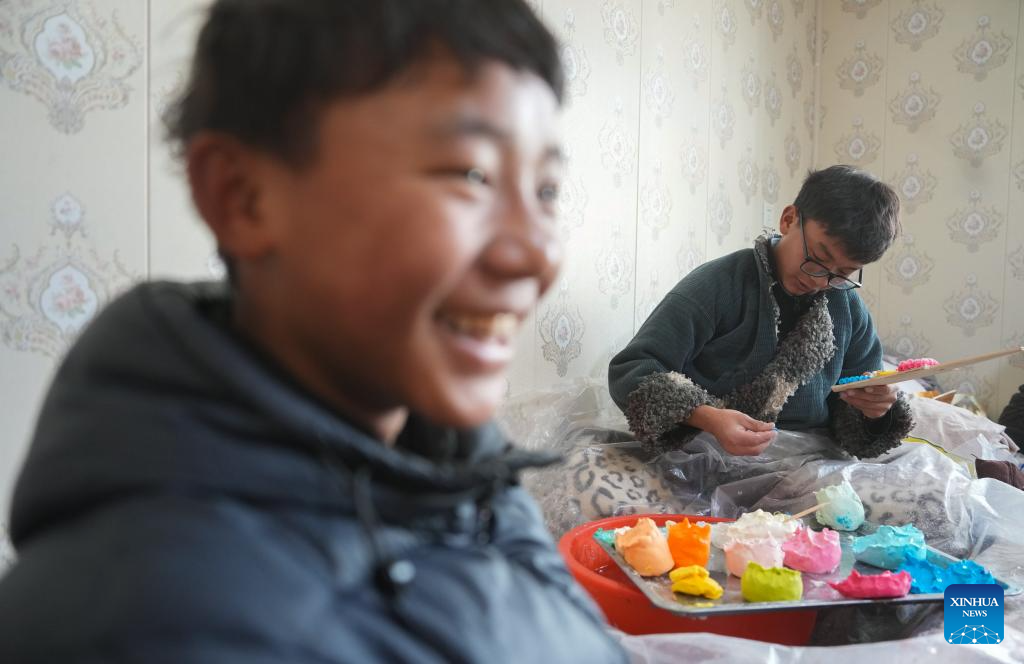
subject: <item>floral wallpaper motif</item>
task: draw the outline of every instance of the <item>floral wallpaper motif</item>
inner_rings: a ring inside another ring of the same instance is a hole
[[[877,134],[866,130],[862,119],[858,117],[853,120],[851,132],[842,136],[834,145],[835,152],[838,163],[844,163],[859,166],[867,166],[876,160],[881,146],[881,141]]]
[[[686,274],[705,262],[705,256],[700,245],[696,240],[695,234],[692,229],[688,233],[687,241],[682,243],[676,257],[676,266],[680,274]]]
[[[973,274],[969,274],[965,281],[965,288],[955,293],[945,300],[944,308],[949,324],[962,329],[964,334],[969,337],[974,336],[978,329],[992,325],[995,320],[995,315],[999,310],[999,303],[986,291],[981,289],[978,284],[977,277]]]
[[[701,136],[697,127],[692,127],[690,137],[684,141],[680,151],[683,178],[689,185],[690,193],[696,193],[698,187],[704,182],[707,170],[707,164],[708,158],[705,138]]]
[[[875,84],[880,80],[883,64],[881,57],[874,53],[867,53],[865,42],[859,40],[855,46],[855,52],[844,60],[836,71],[842,88],[852,90],[857,97],[862,96],[865,89]]]
[[[694,35],[683,42],[684,64],[692,79],[694,88],[697,88],[700,84],[708,79],[710,63],[706,45],[700,36],[702,33],[699,20],[694,24]]]
[[[601,14],[604,25],[604,39],[615,51],[618,64],[623,65],[626,57],[632,55],[636,50],[640,36],[640,28],[636,17],[620,2],[613,0],[605,0],[601,10]]]
[[[751,26],[755,25],[762,16],[763,10],[767,0],[742,0],[743,3],[749,14]]]
[[[1008,259],[1011,276],[1015,279],[1024,280],[1024,245],[1019,245],[1009,254]]]
[[[1013,166],[1012,173],[1017,189],[1024,191],[1024,159],[1023,161],[1018,162]]]
[[[791,95],[794,99],[800,91],[802,86],[803,76],[803,67],[795,42],[791,51],[787,56],[786,63],[786,78],[791,90]]]
[[[853,13],[857,19],[864,19],[867,15],[868,11],[882,3],[882,0],[842,0],[842,9],[844,12]]]
[[[800,166],[802,154],[802,149],[800,140],[796,133],[796,126],[791,126],[789,131],[786,135],[784,145],[785,161],[790,173],[790,177],[793,178]]]
[[[578,306],[574,306],[570,301],[566,282],[564,282],[553,302],[549,303],[538,325],[538,332],[542,343],[541,348],[544,359],[555,364],[557,373],[561,377],[565,377],[571,362],[580,356],[582,349],[581,341],[585,332],[585,325]]]
[[[664,73],[664,50],[659,46],[656,50],[656,62],[649,74],[645,77],[644,86],[644,98],[648,107],[654,116],[655,124],[659,126],[671,115],[675,94],[666,81]]]
[[[137,37],[128,34],[119,22],[117,14],[99,14],[91,4],[74,0],[57,0],[48,4],[10,2],[0,5],[0,23],[9,27],[0,31],[0,78],[11,90],[33,96],[47,108],[49,121],[55,129],[68,134],[78,133],[84,127],[86,115],[94,110],[120,108],[126,104],[133,89],[128,80],[143,62],[143,51]]]
[[[743,194],[747,205],[757,195],[760,174],[758,166],[754,163],[752,146],[748,145],[745,154],[740,160],[737,167],[738,183],[739,189]]]
[[[713,102],[711,110],[711,120],[712,128],[719,141],[720,148],[724,150],[728,141],[732,138],[736,121],[736,116],[726,86],[723,84],[718,98]],[[1024,183],[1024,162],[1021,162],[1021,182]]]
[[[785,21],[785,14],[781,0],[769,0],[767,14],[768,23],[773,37],[773,41],[777,41],[783,33]]]
[[[725,50],[729,48],[735,41],[737,30],[736,17],[729,0],[715,0],[713,4],[715,27],[721,38],[720,42]]]
[[[672,207],[672,198],[671,191],[663,176],[660,162],[655,162],[650,175],[642,186],[640,192],[640,220],[651,229],[652,240],[657,240],[660,232],[669,225]]]
[[[771,70],[765,85],[764,104],[766,113],[772,126],[781,116],[782,112],[783,98],[782,93],[776,82],[775,72]]]
[[[913,52],[919,50],[924,42],[938,34],[943,19],[944,13],[937,3],[920,0],[912,0],[912,5],[900,11],[892,21],[891,26],[897,43],[908,45]]]
[[[117,251],[109,258],[104,257],[90,242],[86,228],[86,210],[80,201],[68,192],[55,197],[50,206],[49,233],[56,240],[26,251],[14,244],[9,255],[0,262],[0,339],[9,349],[38,353],[50,358],[57,358],[62,354],[101,307],[137,278],[123,264]]]
[[[563,38],[561,52],[566,84],[566,93],[569,98],[581,97],[587,93],[587,83],[591,73],[590,63],[584,46],[576,44],[574,39],[575,31],[575,13],[571,10],[567,10],[564,17],[562,28]]]
[[[748,109],[748,112],[752,115],[759,105],[761,94],[761,79],[757,72],[759,70],[752,54],[741,72],[741,87],[742,95]]]
[[[582,227],[586,216],[588,199],[587,190],[583,181],[578,175],[570,175],[562,180],[559,190],[559,194],[557,202],[558,222],[557,227],[563,241],[567,241],[574,231]]]
[[[884,268],[889,282],[902,288],[903,293],[908,295],[914,292],[914,289],[928,282],[935,263],[927,254],[919,251],[914,245],[914,238],[912,234],[905,232],[901,239],[902,246],[892,247],[885,258]]]
[[[762,168],[761,172],[762,178],[761,184],[764,202],[773,203],[778,202],[780,193],[781,183],[779,172],[775,165],[773,155],[769,155],[768,164]]]
[[[621,99],[616,99],[612,117],[606,121],[598,136],[598,143],[600,147],[602,164],[611,175],[616,186],[622,186],[624,182],[624,177],[632,173],[635,166],[637,148],[635,139],[623,123],[623,103]]]
[[[924,123],[934,118],[941,96],[931,86],[926,90],[921,83],[919,72],[915,71],[909,75],[909,87],[899,92],[890,103],[889,107],[894,123],[905,125],[910,132],[914,132]]]
[[[611,234],[598,256],[596,264],[596,273],[598,277],[598,287],[601,292],[609,296],[610,308],[617,309],[619,302],[619,298],[632,291],[632,278],[633,274],[632,255],[627,250],[622,239],[621,231],[617,225],[613,225]]]
[[[650,276],[648,284],[643,288],[642,292],[638,297],[635,313],[635,319],[634,324],[637,329],[642,325],[665,296],[667,288],[661,285],[658,270],[652,270]]]
[[[1005,64],[1009,56],[1013,42],[1012,38],[1003,31],[995,32],[990,30],[991,18],[985,14],[977,18],[977,30],[975,34],[964,39],[954,51],[953,55],[957,63],[957,68],[960,72],[972,74],[976,80],[981,81],[985,79],[989,72]]]
[[[725,237],[730,233],[733,214],[733,208],[726,190],[724,181],[719,181],[718,186],[709,203],[709,231],[714,235],[719,246],[723,245]]]
[[[938,181],[930,171],[921,171],[916,154],[912,153],[907,156],[905,168],[891,178],[890,183],[895,189],[901,200],[901,208],[904,213],[911,214],[932,199]]]
[[[890,334],[882,336],[883,347],[901,359],[927,357],[931,349],[931,342],[913,323],[913,316],[906,314],[901,317],[898,328]]]
[[[973,117],[958,127],[950,136],[950,142],[956,156],[967,161],[974,167],[979,167],[986,158],[996,154],[1000,151],[1007,136],[1007,127],[998,119],[988,117],[985,104],[979,101],[973,106]]]
[[[950,239],[966,246],[969,253],[977,253],[981,244],[997,239],[1000,235],[1004,217],[995,205],[983,206],[981,193],[975,190],[970,192],[968,207],[961,209],[957,209],[947,218],[946,223],[949,233]]]

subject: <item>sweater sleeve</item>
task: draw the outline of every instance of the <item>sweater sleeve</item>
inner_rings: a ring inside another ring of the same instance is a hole
[[[713,336],[715,328],[713,319],[703,307],[694,300],[677,292],[670,292],[655,309],[630,343],[611,360],[609,367],[609,386],[611,397],[626,415],[631,429],[641,440],[652,441],[685,421],[698,406],[705,404],[718,405],[718,400],[683,373],[683,369]]]
[[[855,457],[870,458],[876,457],[897,446],[913,427],[914,422],[909,404],[901,392],[887,414],[878,420],[871,421],[859,411],[840,399],[836,393],[829,395],[830,429],[840,446]],[[857,375],[882,368],[882,345],[876,333],[870,314],[857,294],[852,292],[850,300],[852,331],[849,344],[844,355],[841,377]]]

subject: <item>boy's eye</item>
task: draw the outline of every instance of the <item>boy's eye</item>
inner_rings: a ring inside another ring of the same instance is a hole
[[[483,170],[479,168],[474,167],[464,171],[464,176],[469,183],[476,184],[487,184],[488,180]]]
[[[559,188],[557,184],[550,183],[552,184],[546,184],[541,186],[538,191],[538,196],[541,201],[547,203],[552,203],[557,201],[559,194]]]

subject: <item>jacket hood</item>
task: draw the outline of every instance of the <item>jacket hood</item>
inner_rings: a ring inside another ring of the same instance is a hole
[[[61,365],[39,415],[35,436],[15,489],[11,519],[11,538],[17,546],[51,524],[86,513],[126,494],[141,492],[213,493],[261,503],[300,504],[323,509],[353,509],[353,488],[371,477],[373,507],[384,521],[405,519],[413,511],[445,509],[468,498],[477,498],[514,480],[519,469],[553,463],[557,456],[525,452],[510,446],[492,423],[469,431],[440,428],[412,414],[395,447],[390,449],[352,425],[309,394],[217,320],[226,318],[231,296],[224,284],[141,284],[111,304],[85,331]]]

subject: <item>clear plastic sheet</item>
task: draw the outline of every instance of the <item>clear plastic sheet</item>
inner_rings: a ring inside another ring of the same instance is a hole
[[[612,631],[629,654],[631,663],[674,664],[680,662],[726,661],[735,664],[805,664],[827,661],[831,664],[863,664],[867,662],[898,662],[902,664],[931,664],[935,662],[955,662],[959,664],[998,664],[1024,661],[1024,633],[1008,627],[1004,642],[998,645],[980,645],[958,646],[946,644],[938,633],[901,640],[836,647],[790,647],[703,633],[634,636]]]
[[[908,443],[875,460],[858,460],[846,457],[823,432],[780,432],[777,440],[758,458],[726,455],[712,436],[703,433],[681,449],[653,457],[629,434],[618,410],[608,399],[604,388],[593,381],[580,381],[561,389],[512,400],[501,418],[513,436],[528,447],[556,449],[567,456],[567,464],[528,474],[523,483],[540,502],[550,529],[556,537],[575,525],[604,516],[642,512],[673,512],[732,517],[753,509],[793,513],[814,504],[813,491],[848,479],[863,499],[868,520],[894,525],[913,523],[924,532],[929,544],[954,556],[976,560],[1013,585],[1024,586],[1024,493],[997,480],[972,478],[972,457],[1023,460],[1007,448],[997,429],[964,420],[953,410],[949,422],[931,422],[933,444]],[[943,650],[941,605],[831,609],[820,612],[811,644],[846,647],[829,649],[829,659],[838,662],[879,655],[885,660],[916,661],[948,653],[961,661],[1023,661],[1024,644],[1024,598],[1020,596],[1006,600],[1006,641],[999,646],[958,648],[955,654]],[[704,660],[800,662],[822,656],[813,648],[788,648],[706,634],[678,634],[651,636],[621,636],[637,662]],[[953,432],[943,448],[943,432]]]

